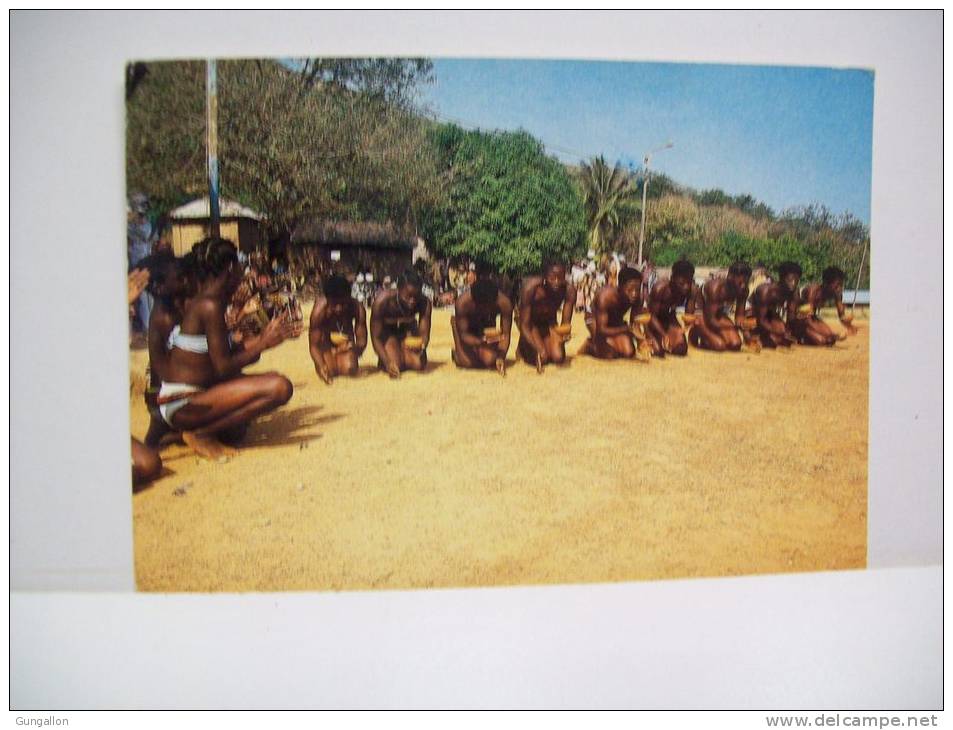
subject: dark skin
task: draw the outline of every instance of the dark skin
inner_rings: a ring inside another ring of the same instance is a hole
[[[131,437],[131,462],[133,485],[133,489],[158,477],[161,472],[162,466],[161,458],[155,450],[148,447],[133,437]],[[136,269],[128,276],[128,301],[131,306],[140,295],[148,283],[149,279],[149,271]]]
[[[696,298],[695,293],[696,288],[691,278],[683,276],[674,276],[670,279],[659,279],[649,293],[647,308],[652,317],[647,328],[647,339],[651,346],[654,355],[662,357],[667,353],[682,356],[687,355],[688,347],[685,333],[676,316],[676,307],[685,306],[685,315],[694,315]]]
[[[603,287],[597,292],[592,305],[592,319],[587,321],[591,335],[587,350],[593,356],[606,359],[631,358],[636,354],[634,323],[626,323],[625,316],[629,311],[634,316],[641,307],[641,279],[629,279],[622,287],[610,286]]]
[[[488,301],[477,301],[470,292],[466,292],[455,303],[455,314],[451,319],[451,329],[454,341],[453,361],[461,368],[496,368],[501,376],[505,375],[505,358],[510,346],[513,320],[513,307],[510,299],[501,292],[497,294],[496,298]],[[499,319],[499,336],[494,335],[488,336],[483,330],[496,327],[497,316]]]
[[[379,295],[373,304],[370,319],[370,333],[372,346],[379,359],[379,367],[387,372],[392,379],[398,379],[402,371],[411,370],[422,372],[426,368],[431,326],[432,306],[427,298],[423,297],[419,288],[411,284],[406,284],[395,290],[388,290]],[[407,344],[406,339],[409,335],[422,339],[422,346],[418,349]]]
[[[526,279],[521,290],[518,323],[520,335],[517,351],[524,361],[535,365],[538,373],[542,373],[548,363],[561,364],[566,360],[565,345],[570,336],[556,333],[557,315],[561,311],[559,325],[570,326],[576,297],[576,289],[567,279],[565,265],[558,264],[550,267],[542,276],[534,276]]]
[[[358,362],[368,343],[368,330],[366,320],[366,310],[360,302],[349,296],[343,299],[330,299],[322,297],[316,301],[311,314],[309,330],[309,346],[316,373],[329,386],[337,376],[355,376],[358,372]],[[341,344],[334,344],[331,340],[332,333],[342,334],[347,337],[347,341]]]
[[[826,284],[812,284],[802,288],[800,303],[809,307],[810,311],[806,313],[799,313],[799,317],[792,323],[792,331],[800,344],[812,346],[831,346],[848,334],[856,334],[857,331],[847,316],[846,308],[843,302],[843,280],[836,279]],[[846,331],[845,335],[838,335],[820,318],[818,311],[825,303],[833,300],[840,320]]]
[[[740,350],[743,343],[739,330],[744,326],[746,302],[748,295],[748,276],[741,274],[730,274],[726,277],[710,279],[697,291],[696,309],[701,308],[701,315],[689,330],[688,337],[691,342],[698,347],[719,352]],[[735,308],[735,318],[734,322],[728,317],[727,308],[733,304]]]
[[[157,447],[162,436],[170,430],[168,426],[158,413],[154,394],[163,380],[170,381],[168,374],[170,352],[167,348],[168,338],[173,328],[181,323],[187,301],[187,297],[191,292],[191,283],[177,273],[173,267],[153,290],[154,304],[150,317],[148,332],[148,345],[150,365],[150,384],[152,393],[146,393],[146,402],[151,414],[150,425],[144,443],[151,448]]]
[[[778,282],[767,282],[759,286],[752,295],[751,299],[753,315],[757,322],[755,333],[764,347],[775,348],[788,348],[797,341],[782,318],[781,313],[786,311],[788,323],[796,319],[798,306],[797,287],[800,276],[790,271]]]
[[[162,469],[161,459],[156,451],[148,447],[134,438],[131,438],[131,453],[133,486],[134,490],[158,477]]]
[[[208,354],[190,352],[174,347],[169,358],[169,381],[190,384],[206,389],[189,396],[189,403],[174,413],[172,426],[182,431],[183,440],[200,455],[212,458],[236,452],[223,446],[216,438],[216,434],[248,423],[255,418],[284,404],[290,399],[293,389],[289,379],[276,373],[257,375],[242,375],[243,368],[259,360],[262,352],[276,346],[293,334],[293,327],[283,316],[271,320],[260,335],[246,339],[240,349],[232,350],[229,345],[225,317],[226,305],[242,278],[241,267],[235,262],[226,271],[201,283],[197,294],[187,307],[181,325],[181,333],[189,335],[206,335],[208,346]]]

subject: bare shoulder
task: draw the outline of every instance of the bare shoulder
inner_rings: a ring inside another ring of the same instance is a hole
[[[224,314],[225,306],[219,299],[207,296],[199,296],[192,299],[188,309],[203,316]]]
[[[323,321],[326,311],[327,299],[323,296],[318,296],[315,300],[311,313],[310,320],[311,324],[315,325]]]
[[[469,314],[472,310],[474,305],[472,296],[470,292],[466,292],[457,298],[454,304],[454,311],[456,315],[465,314]]]
[[[652,287],[649,294],[650,299],[656,300],[667,296],[669,287],[669,280],[666,278],[659,278]]]
[[[752,299],[759,301],[763,300],[769,293],[772,288],[776,285],[771,282],[764,282],[757,287],[752,294]]]
[[[381,290],[375,298],[372,304],[372,313],[384,311],[384,307],[396,296],[396,290]]]
[[[604,308],[616,303],[619,297],[618,288],[611,286],[602,286],[596,293],[593,300],[593,307]]]
[[[176,315],[166,306],[156,299],[157,302],[152,311],[150,322],[150,330],[154,327],[165,329],[166,328],[171,329],[176,322]]]
[[[183,334],[205,334],[209,328],[213,328],[219,323],[223,329],[225,325],[225,305],[218,299],[206,296],[198,296],[191,300],[184,314],[181,325]]]
[[[525,278],[522,283],[521,292],[523,295],[532,294],[540,285],[542,281],[542,276],[534,275]]]

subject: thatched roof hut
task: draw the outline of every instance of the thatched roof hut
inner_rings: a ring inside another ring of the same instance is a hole
[[[392,224],[362,221],[334,221],[317,219],[299,225],[291,235],[291,243],[296,246],[310,246],[318,249],[320,257],[335,268],[353,271],[384,271],[396,273],[412,265],[415,257],[414,250],[423,246],[422,240],[414,234]]]
[[[183,256],[199,241],[209,235],[210,227],[210,204],[208,196],[192,201],[171,211],[169,215],[171,222],[173,250],[176,256]],[[237,202],[222,198],[220,202],[220,236],[234,242],[241,250],[248,251],[254,250],[262,243],[261,214]]]
[[[312,220],[297,227],[291,236],[292,243],[299,244],[341,248],[350,247],[359,247],[371,249],[403,249],[411,252],[417,244],[418,236],[403,231],[390,223],[317,220]]]

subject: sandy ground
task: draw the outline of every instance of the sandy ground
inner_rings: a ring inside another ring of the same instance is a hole
[[[304,336],[267,353],[249,372],[279,370],[293,381],[296,393],[285,407],[253,424],[240,455],[224,464],[201,461],[179,444],[164,448],[165,475],[132,498],[137,585],[147,591],[339,590],[596,582],[858,568],[866,562],[868,322],[859,321],[860,334],[831,349],[796,348],[792,353],[716,354],[692,349],[688,356],[643,364],[578,358],[541,376],[524,364],[513,364],[505,380],[490,372],[459,371],[450,361],[449,309],[435,312],[430,371],[393,382],[372,367],[376,360],[370,346],[363,356],[361,376],[325,385],[315,376]],[[139,392],[130,394],[133,435],[143,437],[149,420]],[[134,391],[148,356],[142,351],[131,352]],[[577,316],[570,355],[583,343],[581,318]]]

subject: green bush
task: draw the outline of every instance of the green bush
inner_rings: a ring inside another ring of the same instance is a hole
[[[522,274],[538,270],[547,257],[576,258],[585,251],[586,215],[581,194],[564,166],[553,158],[547,157],[541,144],[527,133],[465,131],[453,125],[439,125],[432,134],[449,188],[448,202],[422,213],[420,222],[423,235],[440,256],[465,256],[486,262],[500,271]]]
[[[848,273],[848,278],[856,275],[856,267],[860,261],[841,262],[836,255],[834,246],[819,244],[809,245],[786,233],[777,238],[753,238],[732,232],[722,235],[715,244],[706,246],[702,241],[678,239],[651,247],[651,258],[657,266],[668,267],[681,258],[686,258],[698,266],[727,267],[736,261],[745,261],[753,266],[762,264],[774,272],[783,261],[793,261],[802,266],[802,281],[818,281],[825,267],[836,264]],[[866,279],[862,279],[862,286],[866,286]],[[847,286],[854,285],[852,279]]]

